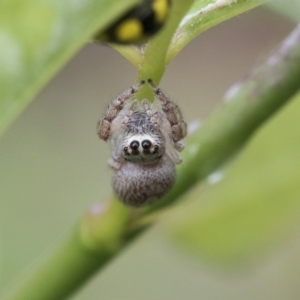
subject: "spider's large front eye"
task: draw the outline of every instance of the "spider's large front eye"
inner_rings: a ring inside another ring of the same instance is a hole
[[[148,140],[144,140],[143,139],[142,144],[143,149],[147,150],[148,149],[151,147],[151,142]]]
[[[139,142],[135,140],[131,142],[130,145],[131,149],[136,150],[139,148]]]

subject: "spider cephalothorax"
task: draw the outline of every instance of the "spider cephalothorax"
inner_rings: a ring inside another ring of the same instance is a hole
[[[154,163],[162,157],[165,153],[165,138],[158,126],[155,125],[148,114],[142,110],[135,110],[131,115],[127,123],[124,124],[124,130],[125,132],[123,140],[123,155],[125,160],[127,161],[139,163],[147,163],[149,164]],[[146,103],[144,100],[143,105],[145,108]]]
[[[153,89],[159,101],[160,106],[151,105],[147,99],[141,102],[135,101],[128,101],[134,94],[145,82],[143,81],[127,90],[114,100],[113,100],[103,118],[98,122],[98,133],[100,138],[106,141],[109,141],[112,149],[112,159],[108,160],[110,165],[114,171],[113,178],[113,187],[116,194],[120,200],[127,204],[134,206],[139,206],[151,203],[157,200],[169,191],[174,183],[176,174],[175,165],[181,162],[178,152],[182,150],[184,146],[179,142],[186,134],[186,124],[177,105],[171,100],[149,79],[148,82]]]

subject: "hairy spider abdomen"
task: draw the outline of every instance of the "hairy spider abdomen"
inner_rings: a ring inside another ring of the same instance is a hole
[[[158,200],[168,192],[174,184],[176,175],[175,165],[168,155],[164,155],[159,161],[151,164],[141,164],[129,162],[124,162],[119,170],[114,171],[112,179],[112,183],[114,191],[118,198],[125,204],[138,207],[139,206],[150,204]]]

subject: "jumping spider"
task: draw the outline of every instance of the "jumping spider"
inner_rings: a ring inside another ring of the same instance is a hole
[[[158,88],[151,79],[147,81],[153,90],[158,100],[151,103],[146,99],[141,102],[135,100],[129,101],[145,82],[143,81],[131,87],[112,101],[103,117],[98,123],[98,136],[105,141],[109,141],[112,151],[112,158],[108,161],[113,171],[112,183],[114,191],[118,198],[125,204],[133,206],[139,206],[152,203],[160,198],[168,192],[174,183],[176,175],[175,165],[181,162],[178,152],[182,151],[184,147],[180,140],[186,136],[187,128],[179,107]]]

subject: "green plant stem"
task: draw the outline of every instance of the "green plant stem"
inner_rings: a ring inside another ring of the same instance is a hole
[[[293,32],[262,66],[253,71],[243,83],[238,83],[228,92],[222,105],[202,126],[197,132],[188,137],[183,157],[184,161],[178,170],[178,177],[174,189],[156,205],[133,213],[128,209],[114,200],[107,205],[89,211],[84,217],[79,227],[75,228],[75,232],[52,257],[41,266],[28,278],[14,289],[11,295],[1,299],[10,300],[56,300],[63,299],[77,289],[94,273],[102,267],[113,257],[124,248],[124,246],[142,232],[150,224],[157,219],[157,215],[153,215],[153,219],[149,214],[156,210],[158,215],[159,209],[172,203],[194,185],[221,166],[239,151],[255,130],[273,114],[299,90],[300,82],[300,25]]]
[[[145,210],[145,213],[159,209],[171,203],[187,190],[214,171],[239,151],[255,130],[283,105],[290,100],[300,87],[300,24],[286,39],[279,48],[274,51],[265,63],[252,71],[244,82],[236,83],[226,94],[220,107],[207,119],[196,133],[188,137],[186,144],[187,148],[183,153],[183,159],[184,163],[179,166],[178,171],[178,176],[175,187],[171,191],[163,200]]]
[[[78,233],[78,229],[76,229],[74,234],[65,242],[46,264],[42,265],[34,274],[31,279],[32,274],[30,273],[25,277],[20,288],[12,294],[7,296],[7,299],[50,300],[57,299],[65,299],[72,292],[83,283],[108,261],[111,255],[105,252],[95,255],[95,253],[88,251],[86,247],[82,242]]]
[[[152,78],[158,85],[165,70],[166,64],[165,65],[166,58],[166,54],[175,31],[178,26],[180,22],[187,12],[192,4],[194,0],[177,0],[173,1],[173,5],[171,14],[170,19],[167,23],[161,34],[158,35],[151,40],[146,46],[142,60],[139,66],[138,75],[138,80],[142,80],[146,78]]]
[[[141,60],[138,67],[138,72],[137,81],[146,80],[150,77],[157,84],[159,84],[166,67],[166,57],[169,46],[174,33],[180,22],[189,9],[193,2],[193,0],[174,0],[171,13],[170,18],[166,25],[163,29],[162,32],[148,42],[145,46]],[[143,87],[137,94],[137,98],[141,100],[145,98],[149,100],[153,99],[154,97],[152,90],[146,85],[144,89]]]
[[[130,211],[115,199],[111,199],[111,201],[107,203],[92,206],[86,213],[79,224],[75,229],[71,236],[67,238],[55,253],[47,260],[42,263],[38,269],[26,274],[25,278],[20,282],[19,287],[15,289],[3,299],[46,300],[65,299],[91,277],[95,272],[103,267],[118,251],[124,247],[124,231],[131,215]]]

